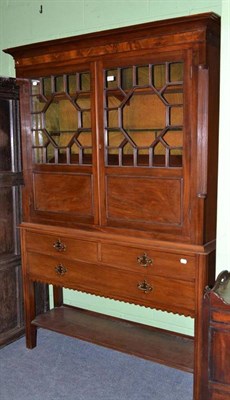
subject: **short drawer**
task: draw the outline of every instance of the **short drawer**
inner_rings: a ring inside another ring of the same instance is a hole
[[[27,269],[29,276],[32,280],[36,280],[103,296],[132,303],[182,314],[194,316],[195,304],[194,306],[195,292],[194,283],[190,282],[185,282],[175,279],[170,280],[159,276],[153,276],[149,277],[143,272],[131,272],[107,266],[101,265],[82,263],[66,259],[61,261],[59,258],[32,253],[28,253],[27,264]]]
[[[118,245],[102,244],[101,249],[101,258],[102,262],[108,265],[112,265],[122,269],[130,270],[136,272],[147,270],[149,275],[150,274],[164,277],[173,278],[184,280],[194,281],[195,277],[195,257],[184,253],[178,254],[167,252],[162,252],[149,249],[131,247]]]
[[[37,233],[27,231],[26,236],[26,246],[27,250],[40,253],[54,255],[54,256],[59,255],[73,259],[80,260],[86,262],[97,262],[98,258],[98,247],[97,243],[92,241],[88,241],[66,237],[62,237],[58,235],[37,234]]]

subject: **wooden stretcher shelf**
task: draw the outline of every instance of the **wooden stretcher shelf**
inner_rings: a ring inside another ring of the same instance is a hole
[[[60,333],[64,333],[69,336],[100,345],[149,360],[175,368],[189,372],[193,372],[193,347],[194,341],[192,337],[181,335],[136,323],[88,311],[73,307],[65,306],[55,308],[44,314],[39,315],[33,320],[32,324],[38,327],[51,330]]]

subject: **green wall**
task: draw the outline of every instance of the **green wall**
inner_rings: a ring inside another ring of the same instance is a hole
[[[228,95],[230,91],[229,82],[230,49],[230,0],[71,0],[56,1],[52,0],[32,0],[28,1],[12,0],[0,0],[0,49],[41,41],[134,24],[173,17],[212,11],[222,16],[221,89],[220,153],[219,194],[218,221],[217,259],[217,266],[218,272],[225,268],[230,269],[230,213],[228,212],[230,196],[230,181],[226,175],[229,168],[229,159],[227,143],[229,132],[229,126],[226,116],[230,113],[227,108],[229,103]],[[193,319],[127,304],[72,291],[73,290],[65,290],[65,303],[74,304],[80,307],[102,312],[148,324],[189,334],[193,334]],[[14,65],[11,57],[1,52],[0,57],[0,76],[14,76]],[[39,12],[42,4],[43,12]]]

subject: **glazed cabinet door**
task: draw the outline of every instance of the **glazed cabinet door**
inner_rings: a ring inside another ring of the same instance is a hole
[[[191,67],[190,55],[183,52],[175,53],[152,55],[126,59],[115,62],[104,62],[102,67],[103,93],[103,122],[101,122],[101,144],[104,148],[104,173],[102,180],[104,186],[102,203],[103,213],[103,224],[112,227],[119,227],[125,229],[135,229],[156,234],[158,238],[170,239],[181,236],[186,240],[190,234],[190,184],[191,132],[190,120],[191,116],[192,91],[191,86],[192,80],[190,75]]]
[[[24,220],[45,223],[58,221],[59,225],[74,222],[91,224],[97,220],[97,207],[93,204],[96,197],[94,191],[95,185],[93,169],[96,168],[94,134],[95,128],[93,104],[93,86],[90,65],[81,65],[74,68],[74,72],[62,73],[54,73],[28,80],[27,87],[22,90],[23,120],[27,121],[28,131],[24,137],[23,148],[26,149],[24,157],[26,161],[25,170],[25,178],[27,182],[25,197],[30,202],[24,208]]]

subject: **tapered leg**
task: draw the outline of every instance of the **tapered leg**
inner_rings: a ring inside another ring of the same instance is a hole
[[[63,305],[63,290],[62,288],[57,286],[53,286],[53,295],[54,307],[59,307]]]
[[[35,317],[35,293],[34,282],[33,282],[28,279],[24,281],[24,296],[25,302],[24,306],[25,314],[25,322],[26,340],[26,344],[27,348],[31,349],[35,347],[36,347],[37,341],[37,327],[31,324]]]

